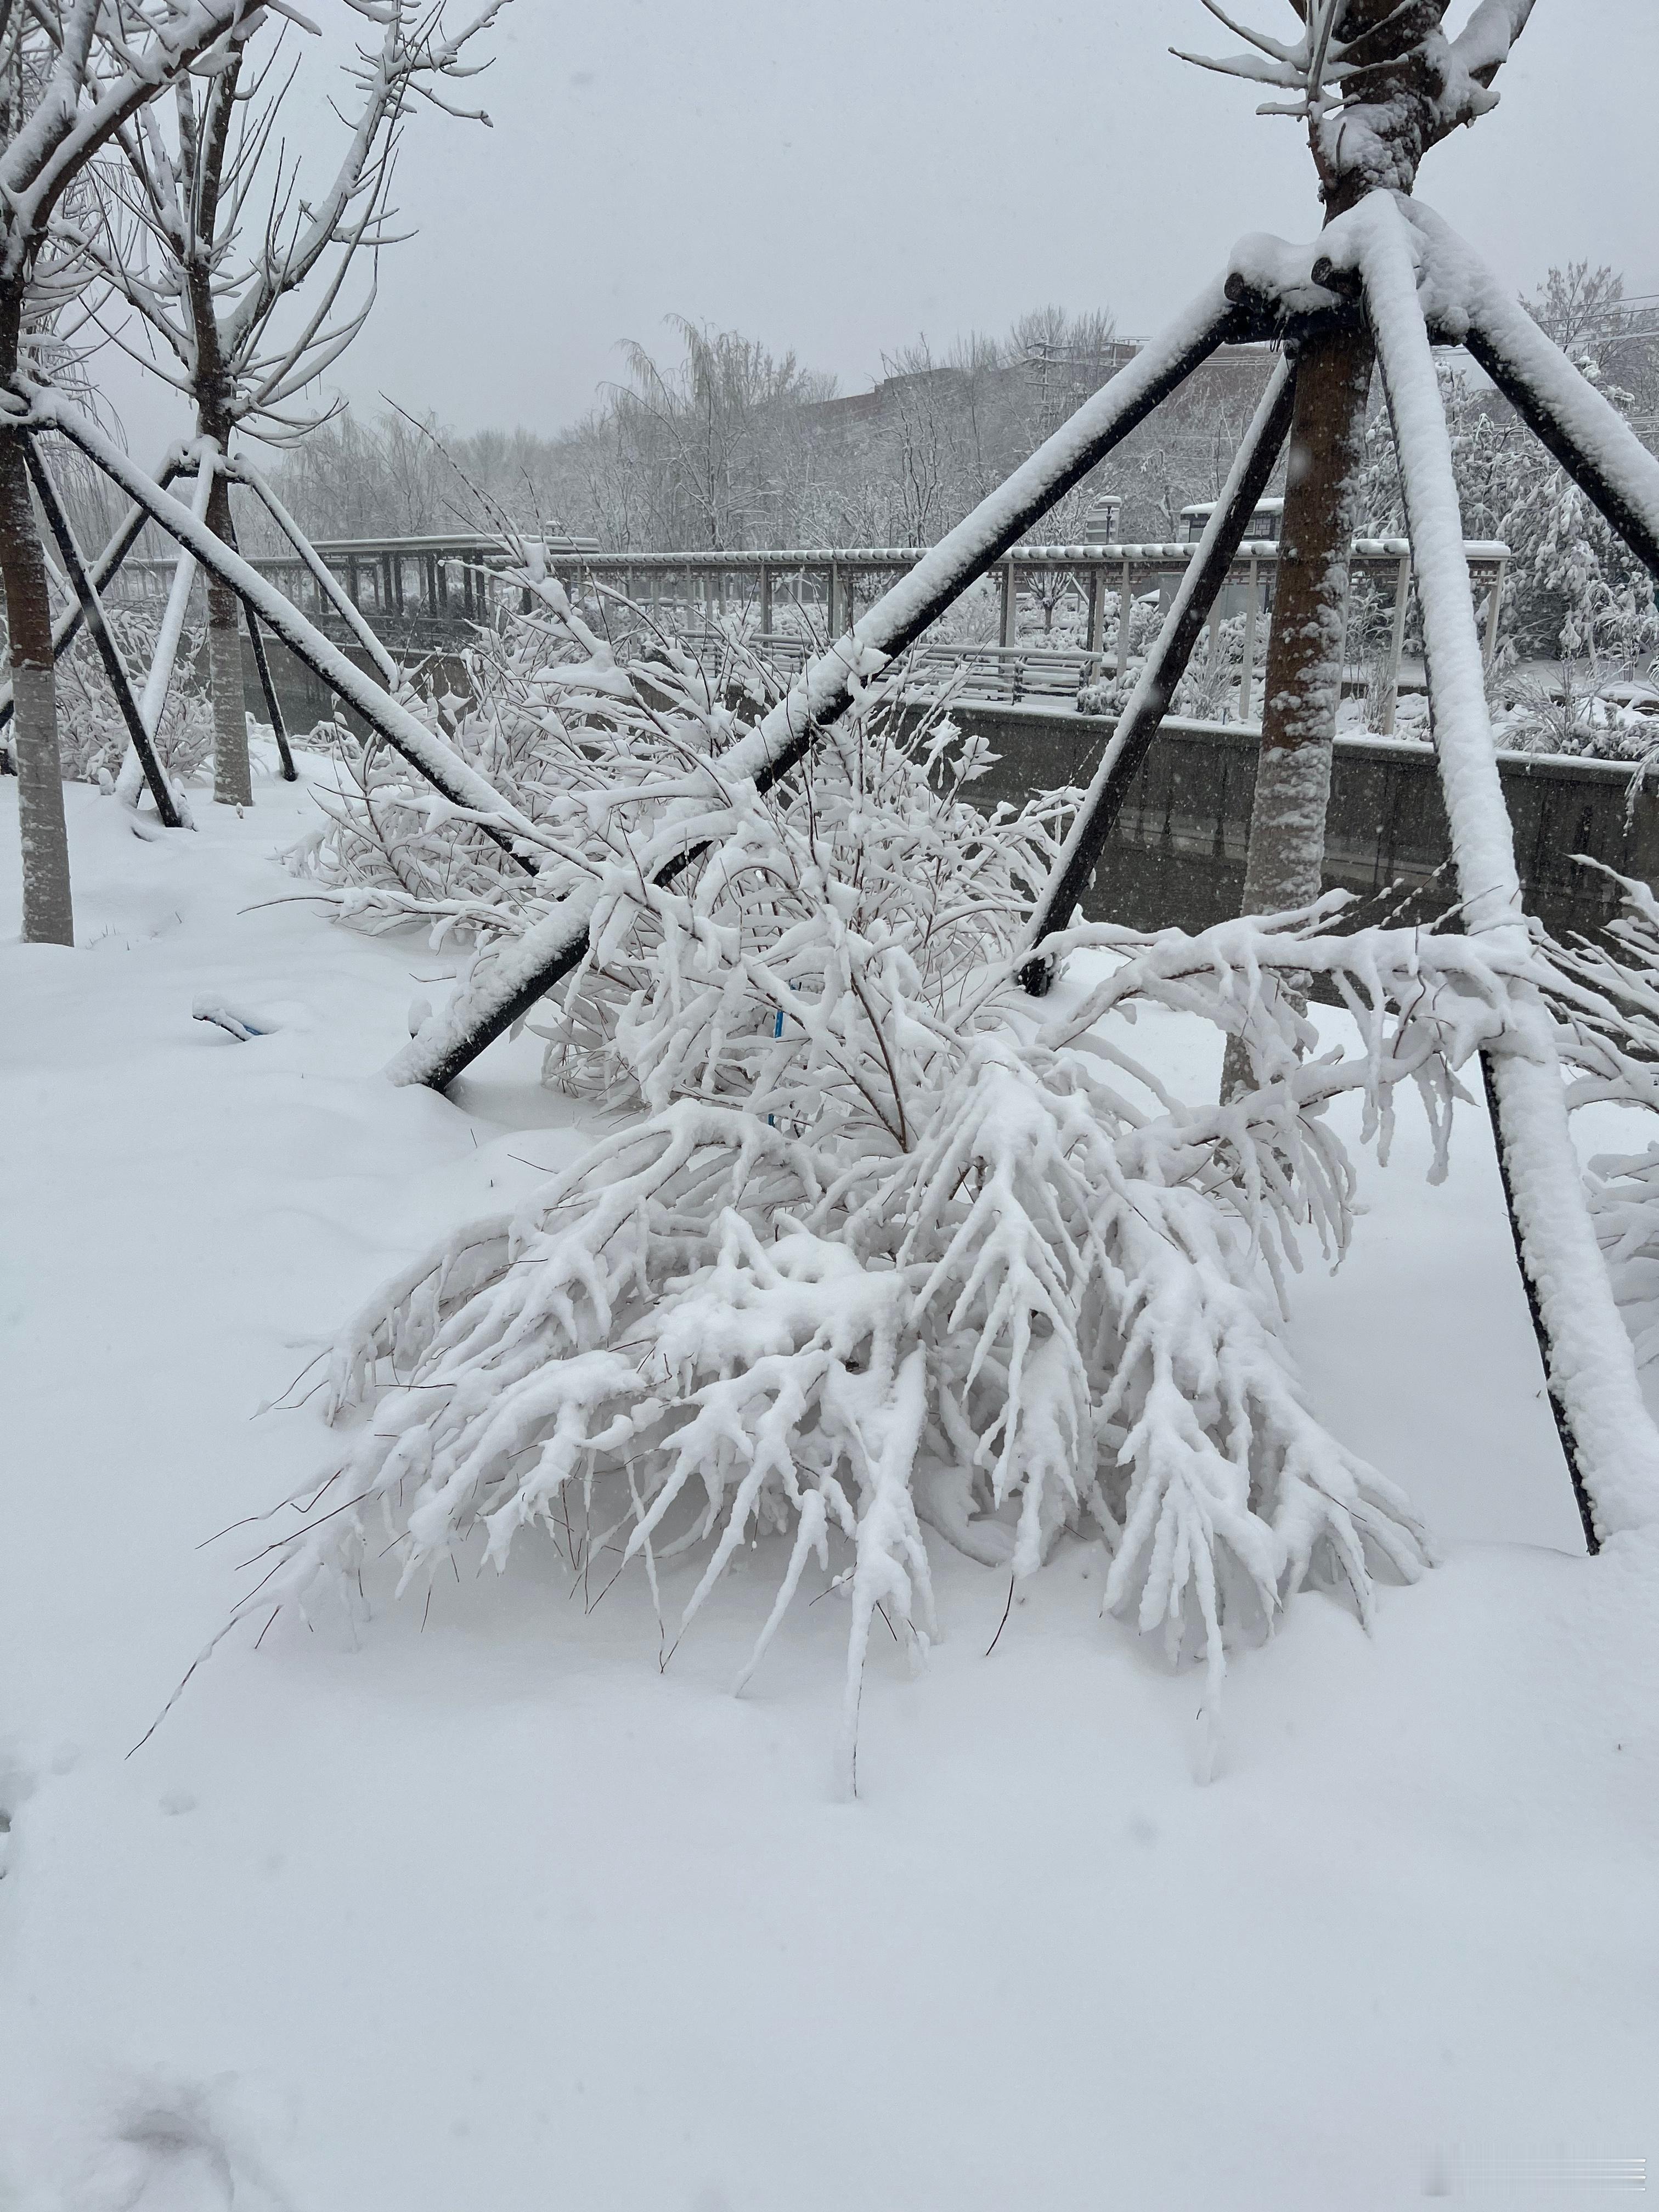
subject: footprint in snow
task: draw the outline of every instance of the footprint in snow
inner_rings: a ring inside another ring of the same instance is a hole
[[[291,2202],[264,2168],[229,2103],[230,2081],[208,2086],[151,2083],[133,2095],[107,2126],[77,2203],[77,2212],[293,2212]]]

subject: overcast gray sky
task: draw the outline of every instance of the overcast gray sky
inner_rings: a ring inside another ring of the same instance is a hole
[[[1123,331],[1146,332],[1193,291],[1246,229],[1308,237],[1318,226],[1310,161],[1298,125],[1255,116],[1253,88],[1184,66],[1166,51],[1173,41],[1214,53],[1237,44],[1194,0],[511,0],[490,40],[497,60],[478,86],[492,131],[421,111],[406,139],[398,201],[419,237],[386,257],[374,317],[333,380],[370,410],[383,392],[461,430],[519,423],[549,433],[581,414],[619,367],[619,339],[672,347],[661,320],[671,311],[754,336],[860,390],[879,374],[882,353],[916,336],[998,329],[1036,304],[1112,308]],[[1431,155],[1419,188],[1521,289],[1568,257],[1613,262],[1636,291],[1659,290],[1658,0],[1539,0],[1494,113]],[[327,165],[338,130],[321,102],[350,16],[339,0],[325,0],[325,52],[310,40],[289,135]],[[124,375],[117,399],[136,445],[160,442],[170,418]],[[1233,12],[1281,33],[1295,27],[1289,0],[1235,0]]]

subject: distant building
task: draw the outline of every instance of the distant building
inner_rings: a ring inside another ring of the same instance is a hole
[[[1099,494],[1091,504],[1085,520],[1083,543],[1091,545],[1119,543],[1122,501],[1121,495],[1113,492]]]
[[[1262,500],[1253,512],[1245,535],[1246,542],[1278,542],[1281,531],[1284,501],[1279,497]],[[1249,605],[1250,587],[1247,579],[1240,577],[1224,581],[1216,597],[1212,619],[1224,622],[1244,612]],[[1194,544],[1201,538],[1218,501],[1196,502],[1181,509],[1179,519],[1179,543]],[[1256,598],[1258,611],[1270,606],[1274,576],[1271,570],[1257,578]],[[1175,580],[1167,580],[1160,588],[1160,609],[1165,611],[1172,602],[1176,586]]]
[[[1281,497],[1261,500],[1255,510],[1244,535],[1248,541],[1277,541],[1280,534],[1284,502]],[[1180,542],[1188,543],[1198,541],[1210,520],[1218,501],[1194,503],[1182,508],[1180,514]]]

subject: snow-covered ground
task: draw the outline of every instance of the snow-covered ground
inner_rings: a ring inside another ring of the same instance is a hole
[[[260,1528],[206,1540],[327,1466],[331,1441],[313,1407],[264,1413],[343,1316],[439,1228],[510,1200],[586,1139],[574,1109],[538,1088],[533,1041],[495,1047],[453,1103],[377,1073],[442,963],[333,927],[274,863],[312,801],[268,782],[245,820],[200,802],[198,834],[143,843],[86,787],[68,790],[81,943],[74,951],[0,945],[0,2207],[370,2212],[814,2212],[1156,2207],[1158,2212],[1366,2212],[1436,2195],[1549,2202],[1531,2153],[1659,2157],[1659,1560],[1637,1543],[1586,1562],[1548,1417],[1481,1113],[1464,1113],[1449,1185],[1430,1191],[1409,1122],[1345,1270],[1298,1285],[1295,1334],[1322,1413],[1408,1489],[1442,1539],[1446,1563],[1417,1588],[1385,1592],[1374,1637],[1322,1596],[1299,1599],[1274,1643],[1233,1665],[1219,1778],[1193,1781],[1195,1688],[1098,1611],[1099,1547],[1065,1547],[994,1641],[1008,1583],[931,1540],[947,1639],[913,1680],[893,1644],[874,1653],[862,1709],[860,1802],[839,1802],[831,1770],[845,1625],[837,1598],[793,1614],[742,1700],[728,1686],[771,1597],[769,1565],[712,1605],[663,1673],[643,1585],[576,1589],[527,1542],[507,1572],[383,1615],[356,1649],[324,1630],[223,1645],[142,1750],[133,1748],[240,1588]],[[0,915],[16,913],[15,784],[0,783]],[[1214,1048],[1168,1020],[1160,1056],[1212,1083]],[[242,1044],[190,1015],[210,993],[268,1032]]]

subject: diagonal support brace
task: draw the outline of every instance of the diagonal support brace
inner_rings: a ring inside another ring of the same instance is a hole
[[[119,527],[87,570],[93,588],[100,593],[116,575],[150,519],[143,507],[134,505]],[[85,612],[78,599],[75,605],[59,617],[52,631],[52,656],[54,662],[61,659],[80,632]],[[166,490],[181,471],[181,459],[176,452],[169,457],[155,481],[159,488]],[[14,706],[10,683],[0,686],[0,730],[12,719]]]
[[[1511,987],[1510,1049],[1486,1055],[1486,1076],[1516,1252],[1540,1341],[1549,1395],[1589,1550],[1596,1551],[1610,1534],[1659,1521],[1659,1433],[1644,1405],[1632,1342],[1616,1304],[1584,1200],[1553,1029],[1535,986]],[[1512,830],[1498,773],[1447,427],[1421,302],[1410,227],[1393,198],[1379,191],[1346,218],[1356,267],[1363,278],[1399,455],[1436,717],[1437,757],[1468,928],[1473,933],[1525,929]]]
[[[1218,281],[1207,288],[1176,323],[1106,383],[1002,484],[951,530],[805,671],[788,693],[718,764],[723,784],[747,778],[763,793],[800,763],[819,734],[845,712],[873,655],[884,660],[903,651],[976,580],[992,568],[1055,501],[1091,471],[1223,343],[1262,333],[1256,309],[1249,303],[1234,304]],[[447,1088],[495,1038],[505,1033],[579,963],[586,949],[593,894],[575,892],[499,955],[465,1005],[453,1006],[426,1025],[387,1070],[394,1081]],[[705,849],[688,840],[688,848],[658,872],[657,882],[671,881]]]
[[[132,693],[129,675],[107,624],[100,599],[75,542],[71,526],[34,443],[31,441],[25,447],[26,461],[39,501],[68,569],[86,625],[93,639],[163,826],[171,830],[185,826],[179,805]]]
[[[300,660],[349,702],[380,736],[459,810],[467,814],[526,874],[534,875],[542,840],[533,823],[404,706],[351,662],[272,585],[178,501],[161,492],[82,411],[55,392],[42,390],[32,394],[33,415],[22,427],[33,432],[59,430],[207,569],[225,581]]]
[[[1133,779],[1146,758],[1273,471],[1289,430],[1295,393],[1295,367],[1287,357],[1278,363],[1237,455],[1229,478],[1143,670],[1102,757],[1085,801],[1071,827],[1025,936],[1033,955],[1020,970],[1022,984],[1034,996],[1046,995],[1054,979],[1054,963],[1036,952],[1046,938],[1066,926],[1117,821]]]

